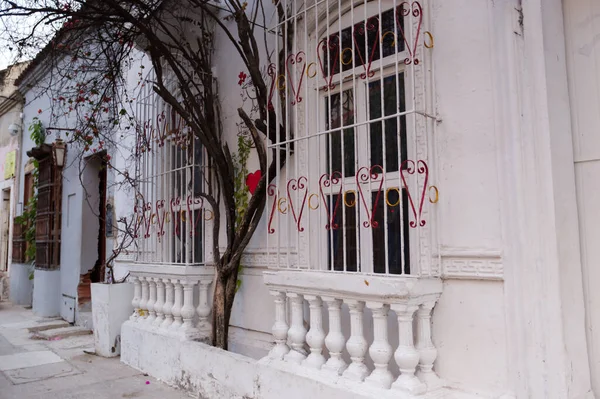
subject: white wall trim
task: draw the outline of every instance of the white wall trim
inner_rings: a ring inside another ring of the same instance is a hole
[[[449,279],[489,280],[495,280],[502,281],[504,278],[504,266],[502,260],[502,252],[499,250],[482,248],[441,247],[440,254],[442,269],[442,279]]]

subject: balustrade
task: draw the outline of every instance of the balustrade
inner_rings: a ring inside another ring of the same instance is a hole
[[[158,332],[178,336],[184,339],[210,339],[212,328],[209,315],[211,311],[209,292],[214,276],[214,268],[205,266],[187,267],[168,266],[154,267],[145,265],[135,266],[130,271],[134,287],[134,297],[132,301],[135,311],[130,320]],[[194,303],[197,296],[199,303]]]
[[[315,369],[324,374],[365,384],[382,389],[397,389],[415,395],[440,388],[444,385],[433,369],[437,353],[431,337],[431,313],[441,293],[442,287],[441,280],[434,278],[421,278],[381,276],[368,276],[368,285],[364,275],[340,274],[286,270],[265,272],[264,279],[275,302],[275,320],[272,330],[275,343],[268,357]],[[349,313],[350,323],[349,332],[342,329],[342,311]],[[398,335],[398,345],[394,349],[389,338],[391,330]],[[372,318],[372,334],[365,332],[365,317]],[[343,356],[345,347],[352,361],[348,365]],[[390,364],[393,360],[398,367],[399,373],[393,373]],[[397,329],[391,327],[393,315],[397,321]],[[324,331],[324,318],[328,318],[328,331]],[[306,319],[310,320],[308,333],[304,323]],[[368,367],[367,356],[372,361],[373,367]],[[325,346],[328,352],[328,358],[323,354]],[[310,350],[307,357],[305,349],[307,344]],[[307,315],[304,300],[309,304]],[[327,311],[323,313],[323,302],[327,307]],[[373,335],[372,343],[366,339]],[[286,307],[286,297],[290,306]]]

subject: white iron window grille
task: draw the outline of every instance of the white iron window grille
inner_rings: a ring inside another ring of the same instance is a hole
[[[437,275],[439,268],[432,247],[436,241],[432,227],[438,190],[434,183],[433,169],[434,152],[432,136],[435,128],[431,54],[433,35],[429,32],[426,1],[367,0],[356,2],[307,2],[286,0],[282,4],[288,15],[285,21],[275,23],[271,32],[280,40],[294,31],[294,39],[289,45],[284,41],[277,41],[276,53],[288,54],[284,64],[273,64],[267,69],[271,79],[270,100],[279,120],[285,121],[286,128],[269,146],[270,154],[284,168],[268,188],[269,206],[268,220],[269,252],[275,255],[278,267],[400,275]]]
[[[134,228],[137,248],[137,256],[136,261],[140,263],[197,265],[204,264],[205,256],[204,238],[205,222],[212,217],[212,211],[206,208],[201,195],[204,189],[204,164],[205,156],[203,148],[179,115],[155,93],[152,87],[155,75],[151,72],[141,84],[136,103],[136,146],[135,150],[137,195],[134,210],[136,219]],[[174,78],[167,85],[173,93],[177,93],[177,85]]]

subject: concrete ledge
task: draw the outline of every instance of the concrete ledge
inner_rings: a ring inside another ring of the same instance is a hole
[[[195,341],[186,341],[174,336],[167,336],[142,323],[128,321],[123,324],[121,332],[121,362],[174,386],[181,388],[201,397],[225,399],[282,399],[329,399],[333,398],[356,399],[376,398],[381,399],[417,398],[403,391],[374,388],[364,383],[356,383],[340,378],[323,376],[319,371],[315,371],[299,366],[267,359],[257,361],[245,356],[225,351]],[[444,389],[417,396],[422,399],[466,397],[461,394]]]

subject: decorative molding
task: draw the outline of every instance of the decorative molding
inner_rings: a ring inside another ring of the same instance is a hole
[[[440,255],[442,266],[442,279],[449,279],[491,280],[497,280],[501,281],[504,279],[503,272],[502,252],[498,250],[483,248],[462,248],[442,247],[440,251]]]

